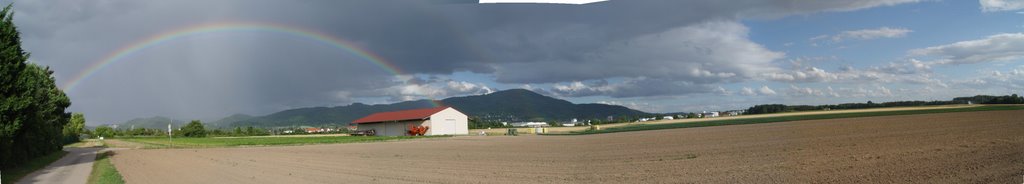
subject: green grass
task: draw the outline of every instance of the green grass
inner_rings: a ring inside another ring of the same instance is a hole
[[[114,152],[104,152],[97,154],[96,159],[93,165],[93,168],[87,183],[92,184],[121,184],[125,183],[122,177],[112,163],[111,164],[110,156]]]
[[[7,184],[14,183],[27,175],[35,171],[43,168],[66,155],[68,153],[65,151],[58,151],[41,157],[35,158],[29,161],[23,165],[19,167],[10,169],[3,169],[0,178],[2,184]]]
[[[591,130],[572,132],[565,134],[547,134],[550,135],[577,135],[636,131],[701,127],[729,125],[768,123],[805,120],[835,119],[840,118],[870,117],[875,116],[907,115],[918,114],[983,111],[1006,110],[1024,110],[1024,106],[998,105],[988,105],[984,106],[959,108],[916,110],[890,111],[826,114],[810,115],[800,115],[773,117],[742,119],[716,120],[697,122],[662,124],[644,124],[610,128],[599,130]]]
[[[436,137],[449,137],[447,136],[324,136],[322,137],[250,137],[228,138],[174,138],[173,142],[166,137],[132,138],[125,138],[121,140],[145,144],[147,148],[202,148],[225,147],[250,146],[296,145],[315,144],[355,143],[360,142],[369,142],[412,139]]]

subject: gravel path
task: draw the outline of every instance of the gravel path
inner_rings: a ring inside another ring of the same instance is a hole
[[[91,172],[93,163],[96,156],[96,152],[104,148],[65,148],[64,150],[68,152],[64,157],[47,166],[43,169],[36,171],[21,179],[18,184],[42,183],[65,184],[73,184],[78,183],[82,184],[86,183]]]

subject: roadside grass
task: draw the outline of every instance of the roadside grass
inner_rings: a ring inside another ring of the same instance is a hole
[[[547,135],[579,135],[608,133],[638,131],[700,127],[749,124],[768,123],[793,121],[808,120],[833,119],[842,118],[868,117],[881,116],[923,114],[942,113],[984,111],[1009,110],[1024,110],[1024,106],[1008,105],[986,105],[977,107],[938,109],[916,110],[890,111],[870,112],[842,113],[832,114],[802,115],[741,119],[717,120],[697,122],[662,124],[647,124],[633,125],[596,130],[576,131],[563,134],[544,134]]]
[[[123,138],[117,139],[126,141],[144,144],[146,149],[163,148],[204,148],[227,147],[252,146],[302,145],[313,144],[329,144],[348,143],[371,142],[383,141],[402,140],[425,138],[450,137],[451,136],[327,136],[323,137],[251,137],[229,138],[215,138],[211,137],[203,138],[181,138],[177,137],[170,140],[166,137]]]
[[[87,183],[90,184],[121,184],[125,183],[122,177],[112,163],[109,157],[115,153],[108,151],[97,154],[96,159],[93,165],[93,168]]]
[[[23,165],[17,168],[5,169],[0,172],[0,183],[5,184],[9,184],[14,183],[29,174],[35,171],[43,168],[66,155],[69,152],[63,151],[57,151],[41,157],[35,158],[29,161]]]

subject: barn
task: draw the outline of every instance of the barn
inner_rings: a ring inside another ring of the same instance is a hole
[[[424,126],[429,128],[425,135],[464,135],[468,134],[468,116],[461,112],[451,107],[437,107],[431,108],[386,112],[375,113],[353,121],[352,124],[356,126],[358,131],[374,130],[376,135],[393,136],[398,136],[407,135],[407,132],[411,126]]]

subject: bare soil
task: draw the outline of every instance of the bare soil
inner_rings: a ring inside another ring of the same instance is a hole
[[[485,137],[471,136],[391,142],[273,147],[189,149],[121,150],[112,159],[128,183],[821,183],[1024,183],[1024,111],[988,111],[820,120],[631,132],[577,136],[507,136]]]

